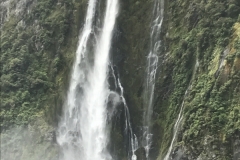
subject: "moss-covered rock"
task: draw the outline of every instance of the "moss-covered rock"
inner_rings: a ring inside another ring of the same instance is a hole
[[[197,0],[191,1],[178,2],[172,1],[167,2],[165,10],[165,21],[164,25],[166,52],[166,69],[163,68],[163,74],[170,78],[165,82],[159,81],[159,88],[169,88],[165,91],[157,93],[161,95],[168,93],[168,98],[159,98],[156,111],[161,115],[158,118],[159,123],[164,126],[164,135],[162,138],[159,159],[163,159],[171,141],[171,137],[172,129],[183,100],[185,98],[183,119],[176,144],[176,151],[178,145],[182,146],[184,152],[188,159],[233,159],[233,154],[231,138],[239,131],[238,118],[239,98],[239,72],[237,68],[238,64],[238,59],[235,54],[239,52],[236,47],[237,41],[238,25],[237,21],[240,9],[239,2],[235,1],[224,2],[220,1],[205,1]],[[196,61],[196,58],[199,64],[196,74],[191,82],[190,81]],[[186,97],[184,94],[189,85],[191,87]],[[235,119],[230,118],[229,115],[233,116],[233,112]],[[234,10],[228,9],[234,6]],[[210,140],[205,137],[212,137]]]
[[[58,117],[61,113],[62,102],[68,86],[68,79],[75,53],[77,44],[79,31],[83,24],[87,2],[86,0],[77,1],[67,0],[56,1],[52,0],[33,0],[29,1],[21,0],[18,1],[7,0],[0,2],[0,8],[1,20],[0,24],[1,30],[1,41],[0,45],[1,55],[0,64],[1,68],[0,72],[1,88],[0,104],[1,134],[1,148],[3,159],[27,159],[31,160],[42,159],[53,159],[57,154],[57,148],[54,142],[46,138],[55,133],[55,128],[58,122]]]

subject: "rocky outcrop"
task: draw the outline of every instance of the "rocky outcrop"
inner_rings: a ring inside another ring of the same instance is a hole
[[[11,0],[3,0],[0,4],[0,29],[6,20],[7,21],[8,21],[13,17],[17,19],[18,22],[19,20],[19,25],[24,25],[24,19],[25,15],[33,13],[32,12],[32,10],[36,5],[37,0],[21,0],[17,1]]]
[[[233,138],[233,160],[240,160],[240,139],[239,135]]]

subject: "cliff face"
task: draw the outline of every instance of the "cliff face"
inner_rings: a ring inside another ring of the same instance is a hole
[[[85,12],[86,1],[74,2],[66,0],[60,1],[44,0],[32,1],[21,0],[17,1],[11,0],[6,0],[0,2],[0,7],[1,21],[0,25],[1,29],[1,41],[0,46],[1,52],[0,69],[1,85],[1,110],[0,114],[1,124],[1,159],[53,159],[57,154],[57,148],[55,140],[55,127],[58,121],[57,117],[61,112],[62,101],[68,85],[68,76],[73,61],[78,39],[78,33],[83,23]]]
[[[169,86],[169,90],[159,93],[159,95],[168,93],[168,99],[156,100],[161,102],[156,108],[166,107],[164,114],[157,120],[164,121],[161,117],[166,117],[164,139],[161,144],[161,152],[162,158],[166,145],[170,145],[168,141],[170,133],[168,127],[174,124],[181,105],[183,104],[183,118],[179,129],[175,152],[172,156],[179,158],[176,154],[181,151],[185,152],[187,159],[233,159],[233,153],[236,149],[235,143],[238,141],[236,136],[239,135],[239,111],[240,107],[239,100],[239,60],[238,49],[239,39],[238,32],[240,5],[238,1],[231,1],[227,2],[219,1],[213,1],[209,2],[203,1],[196,1],[174,2],[168,1],[165,11],[166,15],[165,19],[164,38],[166,50],[165,49],[167,68],[163,73],[167,77],[166,83],[159,83],[161,88]],[[189,88],[187,94],[184,93]],[[166,101],[166,104],[161,103]]]
[[[173,144],[172,154],[169,156],[175,159],[214,159],[218,160],[223,159],[239,159],[239,115],[240,104],[239,53],[239,21],[240,5],[238,1],[205,1],[197,0],[195,1],[167,1],[165,5],[165,13],[162,33],[161,37],[163,41],[160,64],[157,75],[158,77],[155,92],[153,123],[153,147],[151,155],[154,160],[159,152],[158,159],[163,159],[170,145],[173,135],[173,127],[179,115],[181,106],[183,109],[182,118],[177,133],[177,137]],[[122,14],[120,14],[119,25],[124,29],[121,30],[122,36],[118,42],[118,46],[122,60],[119,66],[120,74],[123,80],[125,92],[130,109],[134,128],[141,140],[141,129],[144,108],[143,103],[143,96],[144,84],[146,73],[146,58],[148,51],[151,14],[152,9],[148,10],[153,5],[152,1],[140,2],[127,2],[123,1]],[[130,11],[126,10],[131,7]]]
[[[240,156],[240,73],[240,2],[236,0],[225,1],[217,0],[208,1],[202,0],[195,0],[175,1],[165,1],[164,21],[161,35],[162,45],[155,89],[154,104],[154,111],[152,119],[153,148],[150,152],[150,158],[162,160],[166,154],[171,143],[174,132],[173,128],[182,107],[183,109],[182,116],[170,156],[177,160],[215,160],[238,160]],[[76,1],[66,0],[55,1],[51,0],[26,1],[22,0],[16,1],[6,0],[1,2],[0,7],[1,20],[0,24],[1,30],[1,52],[0,69],[1,83],[1,136],[6,139],[1,142],[5,148],[3,152],[13,152],[12,148],[14,144],[28,145],[22,149],[15,149],[13,159],[32,159],[44,150],[50,152],[39,159],[48,159],[55,158],[57,153],[57,146],[55,142],[54,128],[58,120],[57,115],[61,115],[61,107],[68,85],[68,79],[75,53],[79,31],[82,27],[86,10],[87,0]],[[144,105],[144,88],[147,62],[146,57],[149,51],[150,26],[152,19],[153,0],[121,0],[119,14],[114,35],[111,60],[115,67],[125,91],[124,95],[129,107],[133,130],[141,142]],[[114,132],[111,136],[116,139],[114,153],[119,157],[127,157],[122,148],[123,134],[121,127],[113,128]],[[39,146],[39,153],[31,152],[31,157],[25,152],[31,150],[29,145]],[[140,148],[137,152],[139,159],[144,159],[143,148]],[[22,133],[19,137],[14,139],[13,143],[6,143],[14,137],[17,137],[15,133]],[[26,143],[20,140],[31,136],[31,140]],[[24,127],[25,133],[16,125]],[[119,126],[123,122],[117,122]],[[47,148],[54,148],[52,151]]]
[[[54,113],[56,108],[53,107],[55,102],[60,96],[62,99],[63,87],[67,86],[68,75],[76,48],[78,32],[84,18],[86,1],[82,1],[78,3],[74,3],[70,1],[60,1],[58,2],[49,0],[31,1],[13,1],[9,0],[1,3],[1,76],[1,110],[1,119],[4,119],[1,124],[3,129],[12,124],[28,124],[32,116],[42,110]],[[51,107],[45,104],[51,100]],[[55,122],[55,119],[51,119],[52,115],[48,119]]]

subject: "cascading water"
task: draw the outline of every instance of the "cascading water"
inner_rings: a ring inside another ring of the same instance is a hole
[[[181,105],[180,111],[178,115],[177,121],[175,123],[174,128],[174,132],[172,140],[170,146],[166,155],[164,159],[165,160],[169,160],[171,152],[172,152],[173,145],[176,139],[179,127],[183,118],[183,114],[182,114],[185,102],[185,99],[188,94],[189,91],[192,87],[192,80],[194,79],[197,69],[199,65],[198,59],[196,59],[196,61],[195,66],[193,71],[193,75],[189,84],[189,85],[186,90],[184,95],[182,104]]]
[[[136,156],[135,152],[138,148],[138,141],[136,135],[134,134],[133,133],[130,121],[130,115],[128,107],[125,99],[123,95],[124,91],[119,79],[118,80],[117,79],[118,85],[120,89],[120,96],[124,105],[125,115],[125,124],[126,128],[125,129],[125,133],[126,131],[128,135],[129,134],[130,143],[131,151],[130,149],[130,154],[131,160],[137,160],[137,156]]]
[[[133,132],[130,120],[130,115],[126,100],[125,101],[124,94],[124,90],[120,81],[119,75],[118,73],[116,77],[112,64],[110,67],[112,72],[112,76],[114,80],[114,91],[112,91],[112,94],[120,100],[115,100],[115,105],[112,106],[117,106],[116,102],[117,104],[122,103],[124,108],[125,123],[125,127],[124,132],[126,136],[126,138],[128,142],[128,148],[127,146],[128,152],[128,159],[135,160],[137,160],[137,157],[135,153],[137,151],[138,147],[138,141],[137,137]],[[112,100],[111,101],[112,103]]]
[[[174,126],[174,132],[172,140],[170,146],[166,155],[164,159],[165,160],[169,160],[169,157],[172,151],[173,145],[173,144],[175,141],[177,135],[178,129],[180,125],[180,123],[183,117],[182,116],[183,107],[185,102],[185,97],[187,96],[188,92],[191,87],[191,86],[190,84],[185,92],[182,104],[181,103],[181,108],[179,113],[178,116],[177,120]]]
[[[146,109],[144,114],[143,127],[143,147],[145,148],[146,154],[146,158],[149,159],[149,151],[151,147],[152,136],[151,129],[151,119],[153,111],[153,103],[155,84],[155,80],[158,64],[159,53],[160,51],[159,50],[161,46],[160,34],[163,20],[164,8],[164,0],[155,0],[154,8],[153,13],[153,18],[154,16],[152,23],[150,39],[150,51],[147,58],[147,76],[145,90],[145,100],[144,98],[145,103],[145,107]]]
[[[118,0],[107,0],[106,6],[106,10],[103,25],[100,36],[97,39],[97,43],[94,52],[94,62],[91,66],[87,59],[88,53],[92,51],[87,47],[90,42],[90,36],[93,31],[93,21],[95,14],[97,0],[89,0],[86,18],[84,27],[79,39],[78,48],[76,54],[76,60],[73,67],[73,71],[71,76],[70,85],[66,101],[64,107],[64,114],[59,126],[57,140],[62,150],[62,160],[108,160],[112,159],[106,148],[108,143],[108,132],[106,127],[107,123],[107,100],[110,93],[107,81],[109,58],[109,52],[111,44],[112,33],[115,23],[118,11]]]

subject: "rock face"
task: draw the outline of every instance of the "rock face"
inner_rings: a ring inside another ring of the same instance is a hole
[[[161,58],[162,63],[159,65],[155,93],[153,123],[154,128],[153,132],[155,136],[153,139],[155,151],[151,155],[158,153],[158,159],[162,159],[166,153],[172,138],[172,129],[178,115],[183,100],[185,100],[182,123],[178,131],[177,141],[175,141],[171,157],[175,159],[190,159],[188,160],[205,159],[233,159],[238,153],[233,154],[231,137],[236,135],[239,130],[239,114],[240,105],[238,99],[240,94],[239,77],[239,49],[239,17],[240,5],[238,1],[220,2],[221,1],[209,2],[197,0],[184,2],[168,1],[166,2],[162,36],[164,49]],[[135,131],[141,139],[141,132],[142,114],[144,109],[142,96],[144,88],[144,82],[146,62],[143,57],[146,56],[149,45],[147,35],[145,32],[150,30],[142,19],[149,20],[149,14],[141,15],[142,11],[150,13],[146,8],[154,5],[149,1],[143,2],[138,0],[138,3],[122,1],[122,10],[119,20],[119,32],[121,33],[116,43],[116,50],[113,57],[121,57],[114,61],[120,71],[124,87],[126,91],[126,98],[130,108],[133,126]],[[184,93],[190,85],[189,93],[184,97]],[[193,71],[196,65],[198,66],[195,73]],[[141,35],[145,38],[136,38]],[[154,155],[151,159],[157,159]],[[143,24],[139,28],[139,23]],[[130,12],[132,16],[128,16]]]
[[[170,1],[165,2],[165,16],[161,38],[162,38],[164,48],[161,52],[161,64],[159,64],[155,93],[153,122],[154,144],[151,155],[158,155],[158,159],[163,159],[170,144],[172,138],[173,126],[177,118],[183,100],[185,100],[182,123],[178,131],[177,141],[175,141],[171,157],[175,159],[203,159],[234,159],[231,137],[236,135],[239,130],[239,114],[240,105],[238,99],[240,92],[238,66],[239,68],[239,16],[240,6],[239,2],[235,0],[227,2],[207,2],[199,0],[182,2]],[[122,10],[119,16],[118,29],[119,36],[116,43],[114,51],[114,64],[116,64],[125,89],[126,99],[129,105],[134,130],[141,139],[141,126],[144,107],[142,96],[143,96],[146,61],[144,57],[148,53],[149,41],[146,31],[150,32],[149,23],[149,14],[142,15],[142,12],[149,13],[151,12],[147,9],[154,5],[149,1],[136,3],[132,1],[128,2],[122,0]],[[185,97],[184,93],[190,85],[189,93]],[[195,72],[193,72],[196,65],[198,66]],[[153,156],[152,159],[157,159],[157,156]],[[138,38],[139,35],[144,38]]]
[[[52,160],[57,159],[58,151],[58,147],[56,143],[54,130],[58,122],[58,118],[61,113],[61,108],[64,95],[65,89],[68,84],[68,75],[76,48],[79,29],[84,18],[85,12],[86,1],[82,1],[74,3],[70,1],[37,0],[21,0],[17,1],[9,0],[4,0],[0,2],[0,27],[1,31],[0,46],[1,50],[0,69],[1,92],[0,101],[1,149],[1,159],[6,160],[41,160],[39,159]]]
[[[135,153],[137,157],[138,160],[147,160],[146,155],[145,149],[142,147],[140,147]]]
[[[149,159],[163,160],[171,143],[174,125],[184,99],[183,117],[170,157],[175,160],[240,160],[240,142],[239,138],[240,124],[240,24],[240,0],[223,1],[219,0],[212,1],[198,0],[172,1],[174,0],[165,1],[165,7],[163,27],[161,35],[162,45],[160,61],[157,73],[152,124],[153,141]],[[46,157],[42,158],[47,160],[52,158],[58,151],[54,138],[54,128],[57,124],[61,111],[62,104],[68,84],[68,76],[71,69],[78,38],[79,31],[82,27],[86,9],[87,0],[76,1],[72,0],[32,0],[28,1],[24,0],[15,1],[11,0],[4,0],[0,2],[1,53],[0,65],[1,87],[1,112],[0,116],[2,136],[9,140],[14,140],[3,152],[11,151],[12,156],[4,159],[25,159],[28,155],[29,159],[38,160],[34,156],[40,155],[27,146],[24,150],[11,148],[13,144],[25,145],[15,133],[13,137],[6,137],[7,133],[12,133],[8,126],[28,126],[24,138],[31,137],[30,145],[42,147],[39,151],[44,151]],[[149,41],[150,25],[154,0],[121,0],[119,15],[114,33],[111,60],[114,66],[114,72],[118,74],[124,88],[124,94],[129,108],[133,130],[139,141],[139,149],[135,152],[139,160],[145,160],[145,150],[141,146],[143,114],[144,110],[143,95],[147,62],[146,58],[150,46]],[[114,159],[123,159],[127,157],[127,148],[124,141],[124,115],[121,105],[113,119],[111,138],[116,141],[108,147],[115,156]],[[105,1],[101,0],[98,5],[100,14]],[[26,150],[32,151],[32,156],[30,156]],[[193,71],[196,65],[199,65],[194,73]],[[188,95],[184,95],[189,86]],[[95,23],[99,23],[97,19]]]
[[[36,4],[36,0],[29,0],[31,1],[23,0],[16,1],[12,0],[2,0],[0,4],[0,16],[1,14],[0,26],[2,26],[6,20],[7,21],[8,21],[13,17],[17,18],[20,22],[24,16],[31,13],[32,9]]]
[[[233,155],[233,160],[240,160],[240,137],[238,136],[236,136],[233,140],[233,150],[234,148]]]

